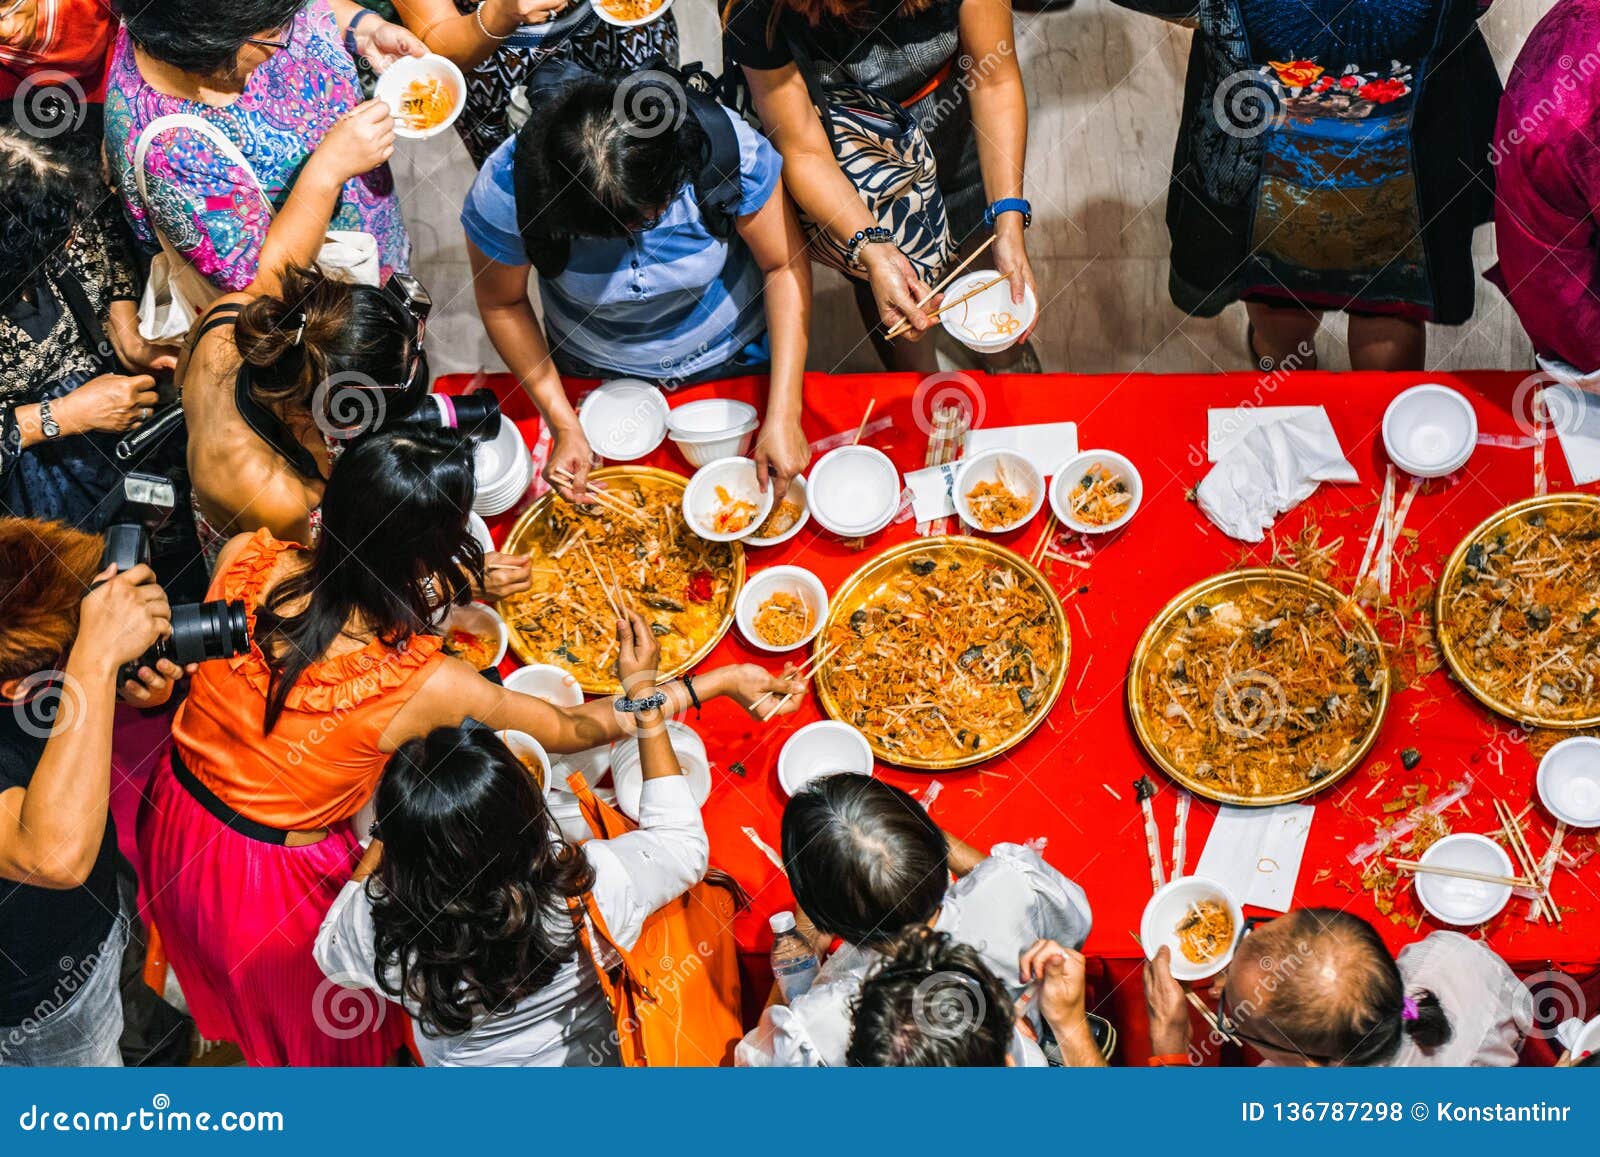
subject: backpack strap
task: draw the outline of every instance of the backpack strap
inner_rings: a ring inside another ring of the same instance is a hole
[[[696,62],[674,72],[666,67],[662,68],[677,77],[687,97],[688,110],[701,130],[706,143],[698,163],[694,181],[697,203],[707,231],[720,240],[725,240],[733,234],[743,193],[742,180],[742,160],[738,136],[727,108],[717,97],[718,82]]]

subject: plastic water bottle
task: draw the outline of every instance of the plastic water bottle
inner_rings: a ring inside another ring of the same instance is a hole
[[[820,964],[815,952],[796,930],[796,918],[792,912],[786,911],[770,916],[769,925],[774,934],[771,956],[772,971],[787,1004],[809,990],[818,972]]]

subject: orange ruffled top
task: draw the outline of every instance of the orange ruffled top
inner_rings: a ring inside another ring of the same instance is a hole
[[[174,739],[187,767],[226,804],[249,819],[283,830],[320,829],[351,818],[372,795],[389,755],[379,749],[379,738],[399,708],[443,661],[440,637],[418,635],[395,647],[374,641],[359,649],[310,666],[288,694],[286,706],[270,736],[262,734],[271,671],[254,638],[256,610],[265,584],[282,553],[297,546],[276,540],[265,529],[257,531],[232,564],[214,576],[207,598],[244,601],[252,637],[250,651],[232,659],[203,662],[193,679],[190,694],[174,719]]]

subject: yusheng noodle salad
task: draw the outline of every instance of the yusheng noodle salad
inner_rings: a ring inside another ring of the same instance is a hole
[[[682,519],[680,490],[648,479],[610,479],[606,493],[641,511],[639,522],[594,505],[575,506],[557,498],[531,538],[514,546],[533,556],[532,587],[501,602],[501,611],[538,660],[564,666],[587,686],[614,683],[611,667],[617,657],[616,616],[606,590],[618,591],[625,602],[648,620],[662,650],[661,668],[668,671],[687,661],[720,628],[730,604],[735,572],[732,546],[708,542],[693,534]]]
[[[1333,607],[1322,593],[1289,583],[1261,581],[1189,607],[1159,640],[1138,689],[1157,743],[1176,767],[1229,793],[1252,798],[1296,792],[1343,768],[1361,743],[1381,703],[1386,672],[1383,658],[1349,606]]]
[[[825,644],[843,644],[818,675],[828,684],[847,719],[895,755],[923,761],[956,758],[998,745],[1022,729],[1045,704],[1064,643],[1045,593],[1011,568],[982,558],[911,555],[884,577],[846,621],[831,630]]]
[[[1444,621],[1438,627],[1453,639],[1456,655],[1484,691],[1501,703],[1550,720],[1576,720],[1600,713],[1600,507],[1589,503],[1530,511],[1491,530],[1468,548],[1462,568],[1449,581],[1443,601]]]

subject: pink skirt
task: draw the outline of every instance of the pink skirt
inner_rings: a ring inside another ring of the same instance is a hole
[[[145,917],[159,930],[169,961],[203,1037],[237,1043],[251,1065],[343,1066],[384,1064],[407,1041],[407,1019],[400,1007],[367,990],[346,989],[323,975],[312,954],[322,919],[360,859],[361,846],[345,825],[314,846],[291,848],[264,843],[235,832],[211,815],[175,778],[166,755],[153,774],[138,826],[148,905]]]

